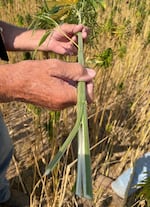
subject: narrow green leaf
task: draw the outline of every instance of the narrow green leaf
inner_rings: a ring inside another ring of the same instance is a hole
[[[45,33],[42,37],[40,41],[38,46],[41,46],[45,41],[50,34],[51,32],[51,30],[49,30],[46,32]]]
[[[58,152],[55,156],[53,160],[51,161],[50,162],[47,167],[45,173],[45,175],[48,175],[54,168],[58,163],[61,158],[65,152],[68,146],[69,146],[76,135],[78,131],[81,121],[83,108],[81,107],[80,106],[79,112],[79,116],[78,116],[74,127],[67,138],[63,144],[60,148]]]
[[[87,107],[85,104],[82,120],[82,125],[84,136],[84,144],[85,160],[85,167],[84,171],[86,174],[87,175],[83,177],[84,181],[85,186],[84,184],[83,188],[84,186],[84,197],[91,199],[93,198],[92,187],[92,183],[91,166],[90,150],[89,137],[88,124],[87,111]]]

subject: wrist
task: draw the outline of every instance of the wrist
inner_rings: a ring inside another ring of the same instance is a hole
[[[44,31],[42,30],[35,31],[29,30],[25,30],[17,36],[16,37],[14,40],[14,49],[17,50],[28,51],[32,51],[38,48],[39,42],[43,35],[44,35]]]
[[[0,102],[6,102],[18,100],[20,99],[22,95],[23,85],[22,81],[21,66],[21,62],[19,63],[12,64],[0,65]]]
[[[44,30],[34,30],[36,31],[31,30],[27,30],[25,31],[21,34],[22,35],[16,37],[14,42],[14,46],[16,49],[17,51],[17,49],[32,51],[36,49],[40,50],[41,51],[52,51],[52,50],[49,43],[50,41],[49,36],[39,47],[39,44],[41,40],[45,34],[46,31]]]
[[[45,32],[44,30],[39,30],[35,31],[31,30],[27,30],[26,28],[17,28],[17,27],[13,30],[12,37],[13,35],[13,40],[11,40],[7,49],[11,51],[32,51],[36,49],[43,50],[45,50],[45,44],[42,44],[39,48],[38,49],[39,44],[39,43]]]

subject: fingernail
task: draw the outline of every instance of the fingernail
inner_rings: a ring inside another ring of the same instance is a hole
[[[93,78],[95,77],[96,73],[93,69],[85,68],[87,69],[87,73]]]

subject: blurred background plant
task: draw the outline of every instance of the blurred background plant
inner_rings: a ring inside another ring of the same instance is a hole
[[[140,192],[138,193],[137,197],[141,199],[139,200],[145,200],[145,201],[148,207],[149,205],[150,207],[150,195],[149,191],[150,187],[150,172],[147,172],[146,178],[142,181],[143,182],[139,184],[138,187],[142,188]]]

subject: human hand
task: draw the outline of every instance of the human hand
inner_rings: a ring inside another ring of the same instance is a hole
[[[6,65],[10,69],[5,69],[3,72],[6,74],[7,80],[4,80],[4,74],[3,78],[5,85],[5,101],[19,100],[25,102],[30,103],[44,107],[54,110],[59,110],[72,105],[76,104],[77,100],[77,92],[76,87],[78,81],[85,81],[87,86],[87,98],[90,103],[93,99],[93,85],[92,80],[95,76],[95,72],[90,69],[84,69],[80,64],[76,63],[69,63],[54,59],[49,60],[45,60],[23,61],[19,63]]]
[[[17,27],[13,25],[0,21],[0,25],[3,29],[3,34],[5,42],[6,49],[12,51],[32,51],[38,48],[38,50],[47,51],[52,51],[59,54],[66,55],[73,55],[77,53],[77,48],[74,43],[77,43],[77,34],[78,32],[82,32],[82,36],[84,40],[86,39],[88,35],[89,29],[83,25],[71,24],[64,24],[55,28],[52,32],[47,38],[42,45],[39,46],[39,43],[46,31],[44,30],[35,30],[33,33],[33,30],[28,30],[25,28]],[[68,35],[69,39],[67,37]]]
[[[52,51],[59,54],[66,55],[72,55],[77,54],[77,47],[74,43],[78,44],[77,43],[77,34],[78,32],[82,32],[82,36],[84,40],[87,38],[88,34],[88,28],[80,24],[81,25],[71,24],[64,24],[60,26],[54,29],[54,30],[52,33],[43,44],[42,46],[41,44],[41,49],[47,51],[51,50]],[[66,37],[68,36],[69,38]]]

